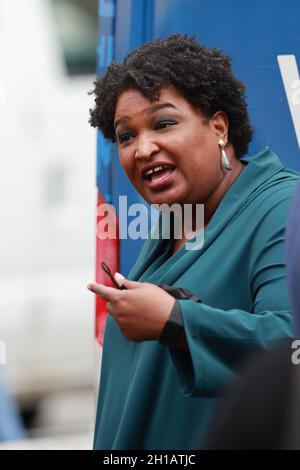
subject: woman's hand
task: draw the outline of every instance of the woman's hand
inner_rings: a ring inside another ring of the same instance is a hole
[[[131,281],[126,279],[120,274],[116,273],[114,277],[119,284],[123,284],[128,290],[123,290],[94,283],[89,284],[87,288],[108,302],[107,307],[108,312],[113,316],[119,327],[127,339],[134,341],[154,340],[159,338],[168,319],[176,299],[161,288],[151,283]]]

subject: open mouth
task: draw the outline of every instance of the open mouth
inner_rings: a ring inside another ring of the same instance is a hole
[[[144,180],[151,182],[158,180],[161,180],[167,177],[174,171],[175,167],[172,165],[161,164],[145,172],[143,176]]]
[[[155,190],[159,190],[163,189],[172,183],[176,175],[176,166],[169,164],[158,164],[157,166],[152,168],[148,170],[144,173],[143,178],[145,182],[148,187]]]

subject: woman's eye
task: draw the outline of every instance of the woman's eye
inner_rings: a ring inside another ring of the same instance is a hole
[[[133,136],[129,133],[125,133],[118,136],[118,138],[119,142],[122,143],[126,142]]]
[[[167,128],[177,123],[175,121],[171,121],[169,120],[167,121],[159,121],[155,126],[156,129],[162,129]]]

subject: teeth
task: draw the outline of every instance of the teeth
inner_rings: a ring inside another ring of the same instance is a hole
[[[167,168],[169,166],[163,165],[159,165],[161,166],[157,166],[152,169],[148,170],[145,174],[145,176],[148,176],[163,169],[163,168]]]
[[[161,165],[156,167],[155,167],[152,169],[148,170],[145,174],[145,176],[147,176],[162,169],[164,167]]]
[[[154,168],[154,172],[156,172],[164,168],[162,167],[164,166],[159,166]]]

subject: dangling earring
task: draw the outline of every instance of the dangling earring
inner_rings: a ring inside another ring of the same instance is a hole
[[[226,145],[224,141],[221,138],[218,142],[219,147],[220,145],[221,151],[221,159],[223,168],[227,170],[231,170],[232,168],[230,164],[229,160],[224,149]]]

